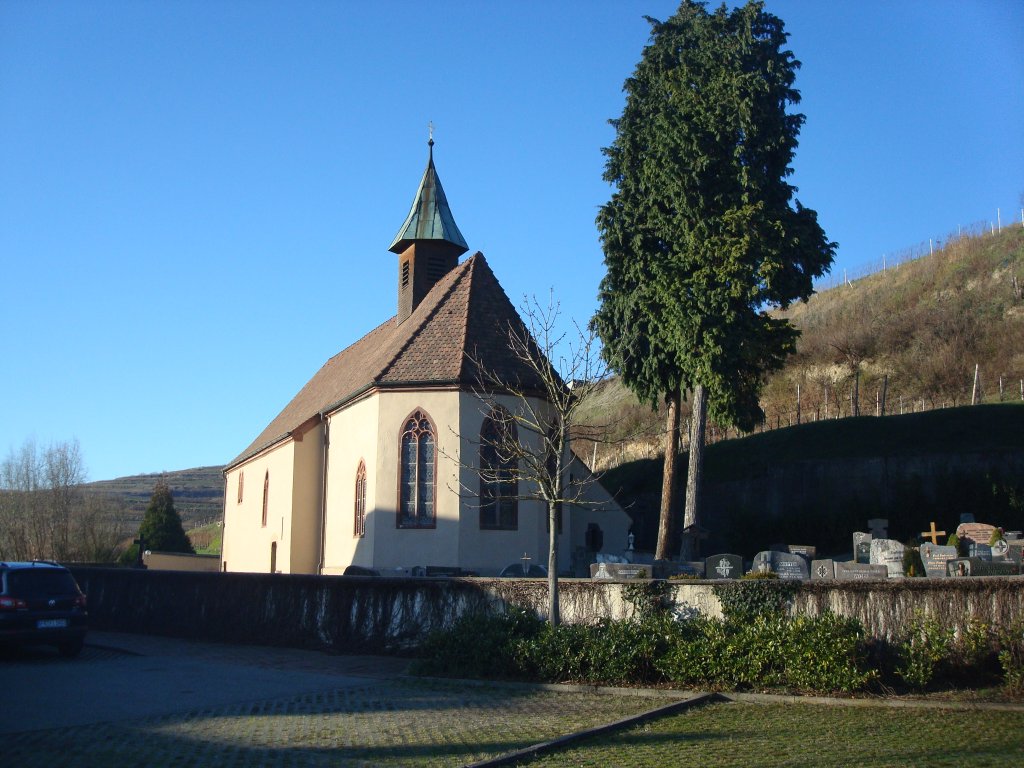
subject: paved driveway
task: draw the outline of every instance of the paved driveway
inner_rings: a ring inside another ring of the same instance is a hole
[[[380,679],[403,673],[406,663],[400,659],[333,655],[299,650],[207,644],[123,634],[92,632],[87,638],[87,645],[78,659],[67,661],[48,648],[9,651],[0,658],[0,690],[16,704],[0,718],[0,734],[163,715],[254,700],[273,699],[368,684],[368,677]]]
[[[461,766],[651,709],[663,703],[642,697],[418,680],[402,677],[406,662],[390,658],[342,656],[296,650],[194,643],[148,637],[92,632],[80,659],[68,660],[47,649],[11,652],[0,656],[0,744],[0,765],[85,767],[249,765],[272,766]]]

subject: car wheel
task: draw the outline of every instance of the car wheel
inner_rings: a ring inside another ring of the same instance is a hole
[[[84,640],[80,638],[79,639],[66,641],[59,644],[58,647],[59,652],[63,657],[72,658],[77,657],[80,653],[84,644]]]

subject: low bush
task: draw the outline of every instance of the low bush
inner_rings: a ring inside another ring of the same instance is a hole
[[[999,649],[998,654],[998,659],[1003,671],[1004,683],[1007,689],[1013,694],[1024,694],[1024,619],[1020,619],[1008,627],[1002,629],[998,634]]]
[[[943,627],[935,618],[917,613],[910,624],[910,628],[905,638],[897,644],[897,653],[896,674],[909,686],[916,689],[925,689],[933,679],[937,666],[948,656],[953,645],[954,633],[952,628]]]
[[[519,641],[536,636],[545,625],[534,614],[516,610],[503,614],[474,613],[461,616],[452,628],[430,633],[419,646],[419,656],[412,665],[413,673],[422,675],[453,676],[471,678],[521,677],[521,666],[515,654],[515,644]]]

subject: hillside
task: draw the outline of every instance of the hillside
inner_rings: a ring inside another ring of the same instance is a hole
[[[971,403],[976,364],[980,375],[981,399],[985,402],[1021,400],[1024,363],[1024,228],[1015,225],[995,234],[960,235],[934,253],[813,295],[808,302],[794,305],[784,314],[802,331],[795,355],[767,380],[761,403],[766,415],[763,430],[858,413],[863,415],[908,413]],[[597,468],[608,468],[633,459],[651,457],[661,452],[662,417],[640,403],[614,379],[589,406],[583,418],[587,424],[611,425],[608,443],[597,445]],[[709,438],[713,441],[736,434],[711,426]],[[580,455],[590,460],[595,454],[591,443],[577,445]],[[683,419],[688,415],[688,405],[683,405]]]
[[[174,499],[175,507],[186,529],[213,521],[220,521],[223,509],[224,482],[220,465],[160,473],[138,475],[88,483],[83,487],[86,492],[108,495],[123,500],[128,508],[128,520],[136,524],[140,522],[151,497],[155,483],[162,478],[168,483]]]

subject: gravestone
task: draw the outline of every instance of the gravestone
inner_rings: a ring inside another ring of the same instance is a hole
[[[828,580],[835,579],[835,562],[831,559],[816,559],[811,562],[810,573],[812,580]]]
[[[1006,560],[1009,548],[1009,542],[1004,538],[1000,539],[991,546],[991,555],[993,560]]]
[[[982,523],[971,522],[969,523],[961,523],[956,530],[957,537],[963,542],[988,545],[994,530],[996,530],[995,526]]]
[[[870,563],[876,565],[886,565],[889,578],[898,578],[903,576],[903,557],[905,549],[904,545],[897,540],[874,538],[871,543],[870,556]]]
[[[757,572],[767,571],[776,573],[782,580],[805,580],[809,578],[809,569],[807,561],[803,557],[785,552],[775,551],[762,551],[754,558],[753,570]]]
[[[866,564],[870,563],[870,544],[872,537],[871,533],[857,532],[853,532],[853,554],[854,562],[859,563]]]
[[[590,564],[590,570],[591,578],[602,580],[625,580],[652,579],[652,565],[641,564],[601,562]]]
[[[1012,561],[1021,564],[1024,559],[1024,541],[1008,541],[1008,549],[1006,557],[1006,561]]]
[[[668,579],[674,576],[683,576],[695,578],[704,578],[704,566],[702,561],[700,568],[696,568],[688,563],[681,563],[663,560],[654,560],[652,564],[652,577],[658,579]]]
[[[865,564],[852,562],[838,562],[834,562],[835,578],[839,580],[862,581],[871,581],[884,580],[888,578],[888,568],[884,565]]]
[[[977,558],[982,560],[993,561],[993,549],[986,543],[968,543],[968,557]]]
[[[803,557],[809,563],[817,557],[816,547],[809,545],[797,545],[789,544],[786,549],[789,553]]]
[[[956,559],[958,555],[956,547],[939,545],[926,542],[919,546],[919,552],[928,578],[942,578],[947,576],[947,562]]]
[[[706,558],[705,563],[705,579],[733,579],[738,578],[743,575],[743,560],[741,556],[730,554],[722,554]]]
[[[1005,576],[1015,576],[1020,574],[1020,565],[1011,561],[989,561],[973,557],[967,558],[958,558],[949,562],[947,566],[949,576],[960,577]]]
[[[1018,541],[1024,539],[1024,534],[1020,531],[1004,531],[1004,536],[1005,540],[1010,541]]]
[[[884,539],[888,537],[888,519],[878,518],[867,520],[872,537],[876,539]]]

